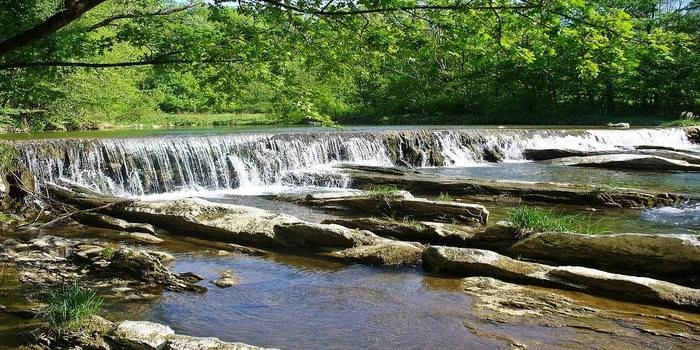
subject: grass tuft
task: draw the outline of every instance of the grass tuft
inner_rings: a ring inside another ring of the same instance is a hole
[[[371,198],[377,198],[382,199],[398,197],[401,190],[395,186],[391,185],[376,185],[378,186],[373,186],[367,189],[367,196]]]
[[[113,249],[109,247],[104,247],[101,252],[101,256],[106,259],[110,259],[114,254],[114,250]]]
[[[450,202],[454,201],[454,197],[447,193],[442,193],[442,192],[435,198],[437,201],[446,202]]]
[[[81,287],[76,283],[71,284],[65,284],[50,292],[47,299],[48,304],[47,308],[43,311],[42,315],[47,321],[49,328],[57,332],[74,329],[80,326],[85,320],[94,315],[98,314],[102,304],[102,299],[96,296],[96,293],[88,289]]]
[[[421,232],[424,230],[423,223],[422,225],[420,221],[413,219],[404,219],[402,222],[402,223],[415,229],[416,231]]]
[[[507,220],[520,230],[532,232],[572,232],[590,234],[598,234],[604,231],[599,221],[592,221],[590,216],[586,218],[582,218],[578,215],[564,215],[551,210],[545,210],[541,208],[522,206],[508,210],[507,215]]]

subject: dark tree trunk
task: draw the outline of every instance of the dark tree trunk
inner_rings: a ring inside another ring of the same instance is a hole
[[[610,114],[615,113],[614,89],[613,83],[611,79],[607,79],[605,83],[604,107],[605,113]]]
[[[66,0],[64,9],[48,18],[43,22],[18,34],[0,42],[0,57],[4,56],[10,53],[40,40],[64,27],[80,17],[88,11],[106,0]]]

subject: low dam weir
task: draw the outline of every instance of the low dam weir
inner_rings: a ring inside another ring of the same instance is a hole
[[[100,192],[125,196],[135,196],[189,190],[224,190],[255,186],[296,186],[347,187],[349,180],[330,170],[337,163],[351,163],[364,165],[430,167],[465,167],[499,161],[510,162],[524,161],[523,151],[527,149],[548,149],[553,148],[592,151],[633,149],[637,146],[648,145],[687,149],[697,149],[684,129],[570,130],[489,129],[451,129],[453,130],[347,131],[240,134],[208,136],[187,136],[91,139],[68,139],[17,141],[16,145],[24,162],[36,177],[39,185],[61,179],[84,185]]]

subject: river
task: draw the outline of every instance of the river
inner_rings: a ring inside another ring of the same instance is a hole
[[[565,182],[643,188],[688,194],[693,200],[680,206],[642,210],[616,209],[593,210],[586,206],[548,205],[550,209],[585,216],[604,222],[609,232],[681,233],[700,234],[700,172],[644,172],[556,166],[525,161],[523,151],[532,148],[562,148],[587,151],[629,150],[639,146],[659,146],[698,152],[700,145],[692,143],[682,129],[586,129],[472,128],[443,126],[414,128],[398,127],[354,127],[339,131],[311,128],[254,128],[176,129],[41,134],[30,137],[14,136],[21,158],[37,177],[38,189],[47,182],[70,181],[107,194],[156,200],[196,196],[220,202],[248,205],[289,214],[317,223],[336,214],[271,199],[270,194],[296,194],[317,191],[348,191],[350,180],[333,167],[342,163],[385,166],[413,165],[425,173],[481,179]],[[575,326],[568,317],[557,316],[545,324],[527,322],[504,324],[490,319],[474,307],[474,297],[464,292],[459,279],[428,274],[417,268],[382,268],[343,263],[309,256],[270,254],[262,257],[237,254],[220,256],[215,249],[169,236],[160,248],[176,254],[175,271],[194,271],[211,281],[223,270],[233,270],[241,283],[225,290],[210,285],[205,296],[166,292],[151,299],[106,301],[105,312],[110,319],[144,319],[166,323],[181,333],[280,348],[315,349],[375,348],[380,349],[507,349],[515,342],[535,348],[683,348],[693,343],[687,339],[655,336],[640,329],[653,323],[672,332],[687,332],[682,323],[666,322],[640,315],[665,315],[669,310],[611,301],[570,292],[556,292],[589,308],[603,308],[617,314],[637,315],[626,321],[594,318],[586,322],[600,322],[611,334],[604,334],[598,329]],[[89,239],[123,241],[108,230],[57,227],[40,231],[4,233],[8,236],[52,234]],[[0,342],[9,349],[16,345],[15,334],[27,323],[0,313]],[[488,202],[492,223],[504,217],[505,211],[513,205]],[[20,288],[9,282],[2,285],[12,303],[22,303]],[[700,324],[700,315],[673,312],[683,318]]]

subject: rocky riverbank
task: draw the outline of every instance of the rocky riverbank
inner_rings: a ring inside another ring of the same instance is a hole
[[[53,234],[0,240],[0,267],[11,268],[28,299],[39,302],[30,309],[7,309],[11,313],[41,316],[45,291],[76,281],[103,296],[121,301],[155,298],[164,290],[185,295],[207,293],[206,285],[219,292],[238,289],[241,275],[228,269],[218,270],[218,277],[172,272],[168,267],[174,256],[150,248],[175,237],[215,249],[215,256],[225,256],[231,251],[252,255],[268,254],[301,255],[332,263],[403,267],[431,276],[459,278],[464,291],[474,297],[475,316],[514,323],[514,314],[533,324],[551,326],[553,315],[585,319],[601,318],[619,320],[623,316],[585,306],[556,294],[573,292],[632,303],[644,307],[660,307],[670,314],[700,311],[700,242],[695,234],[661,235],[640,232],[593,235],[576,232],[523,229],[510,222],[489,222],[493,217],[489,206],[504,200],[512,203],[582,204],[594,211],[609,208],[642,208],[676,205],[690,199],[680,194],[625,188],[612,189],[557,183],[478,180],[430,175],[406,168],[341,165],[340,170],[358,191],[342,193],[315,193],[275,198],[334,215],[320,222],[245,205],[224,204],[197,198],[173,200],[147,200],[106,195],[73,184],[45,182],[38,192],[31,183],[34,176],[16,172],[5,186],[15,208],[33,208],[8,215],[4,222],[15,230],[51,229],[60,225],[83,225],[88,231],[97,227],[130,242],[117,244],[90,237],[66,238]],[[58,334],[47,332],[29,342],[48,349],[79,346],[106,349],[257,349],[245,344],[223,342],[215,338],[196,338],[178,335],[165,325],[137,321],[111,322],[96,317],[72,332]],[[426,161],[443,163],[440,152],[421,153],[420,139],[428,136],[419,134],[384,139],[401,152],[391,156],[411,167]],[[697,155],[672,149],[639,147],[632,155],[624,155],[625,159],[668,159],[687,170],[697,165]],[[675,339],[682,343],[699,340],[691,332],[700,329],[696,322],[682,321],[689,334],[677,330],[665,332],[659,327],[634,326],[642,333]],[[617,153],[546,152],[541,150],[530,152],[532,157],[570,163],[574,157],[619,157]],[[611,335],[619,328],[591,326],[575,321],[576,326]],[[484,156],[497,162],[502,155],[495,153]],[[465,321],[466,328],[476,333],[478,327]],[[546,318],[541,323],[526,317],[535,315]]]

